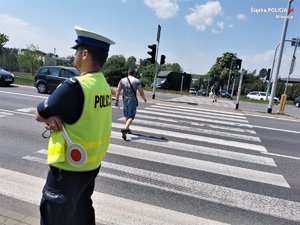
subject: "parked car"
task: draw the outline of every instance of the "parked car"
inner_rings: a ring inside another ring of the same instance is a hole
[[[230,94],[225,90],[221,90],[220,95],[222,97],[231,98],[231,94]]]
[[[34,85],[39,93],[50,93],[54,91],[57,87],[60,84],[66,80],[66,79],[80,75],[80,73],[77,69],[73,67],[55,66],[43,66],[36,72],[35,77],[35,83]]]
[[[196,95],[196,89],[194,88],[190,88],[189,93],[189,94],[193,94]]]
[[[300,106],[300,96],[296,97],[294,101],[295,105],[295,106],[299,108]]]
[[[3,85],[8,86],[14,83],[14,74],[1,68],[0,69],[0,84]]]
[[[199,89],[196,93],[196,95],[201,96],[208,96],[209,94],[207,89]]]
[[[247,94],[247,96],[249,99],[256,100],[265,100],[263,101],[267,100],[266,97],[267,93],[266,92],[256,91],[251,91],[251,92]],[[279,99],[278,98],[274,96],[274,100],[273,98],[274,103],[278,104],[279,103]],[[270,93],[268,96],[268,100],[270,97]]]

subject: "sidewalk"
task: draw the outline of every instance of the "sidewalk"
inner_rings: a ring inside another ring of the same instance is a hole
[[[10,210],[2,207],[0,207],[0,225],[40,225],[39,218],[35,218],[27,215],[24,215],[15,211]]]

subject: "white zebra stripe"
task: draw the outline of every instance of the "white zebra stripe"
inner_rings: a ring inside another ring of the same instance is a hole
[[[160,112],[164,112],[170,114],[171,111],[172,115],[176,114],[177,115],[183,115],[196,117],[200,114],[196,114],[196,112],[182,112],[185,110],[178,111],[172,108],[168,109],[155,108],[151,107],[147,107],[143,110],[153,111],[156,112],[156,111]],[[201,113],[201,117],[207,118],[211,118],[216,120],[229,121],[233,121],[243,123],[247,123],[249,122],[245,119],[229,118],[229,116],[227,115],[222,116],[220,115],[209,115]],[[139,110],[138,111],[139,113]]]
[[[245,149],[248,150],[263,152],[267,152],[266,148],[264,146],[255,144],[246,143],[234,141],[230,141],[222,139],[203,136],[197,135],[187,134],[176,132],[164,130],[138,126],[134,125],[131,126],[132,130],[150,133],[154,134],[157,136],[170,136],[183,139],[187,139],[197,141],[205,142],[214,144],[227,146]],[[115,128],[123,129],[125,125],[118,123],[112,123],[112,127]]]
[[[182,151],[208,155],[240,161],[258,164],[277,167],[273,159],[268,157],[252,155],[248,154],[229,151],[220,149],[212,148],[201,146],[196,146],[194,145],[177,142],[170,141],[166,141],[154,138],[144,136],[143,138],[139,138],[139,136],[133,135],[132,136],[132,140],[136,143],[140,143],[155,146],[162,148],[164,147],[166,148],[170,148]],[[119,139],[121,138],[121,133],[112,131],[111,135],[112,138]]]
[[[176,156],[168,154],[155,152],[130,147],[126,147],[113,144],[110,145],[108,152],[111,153],[124,156],[135,158],[171,165],[203,171],[226,176],[252,181],[274,185],[284,187],[290,187],[282,175],[265,172],[233,166],[201,160],[184,157],[180,156]]]
[[[144,225],[162,224],[171,225],[180,225],[184,224],[189,225],[225,225],[227,224],[216,221],[170,210],[155,206],[123,198],[102,193],[95,191],[92,196],[96,219],[97,223],[105,224],[128,225],[128,224],[135,225],[143,224]],[[0,168],[0,194],[18,199],[32,204],[39,205],[41,195],[41,191],[44,185],[45,181],[44,179],[10,170],[2,168]]]
[[[183,124],[187,124],[200,127],[205,127],[222,130],[237,132],[243,133],[247,133],[256,134],[255,130],[238,128],[226,126],[209,124],[210,123],[201,123],[193,122],[185,120],[170,119],[168,118],[156,116],[144,115],[140,113],[139,112],[136,116],[136,118],[152,119],[152,120],[168,122]]]
[[[150,126],[154,126],[162,128],[177,129],[175,130],[183,131],[194,132],[202,134],[212,135],[230,138],[257,142],[261,142],[260,138],[256,136],[253,136],[240,134],[225,132],[213,130],[204,129],[196,127],[191,127],[179,125],[176,125],[168,123],[164,123],[152,121],[135,119],[135,124],[145,125]],[[121,117],[120,121],[124,121],[126,119]]]

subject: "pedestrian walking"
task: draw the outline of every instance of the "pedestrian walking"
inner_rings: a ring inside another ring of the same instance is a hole
[[[118,85],[115,98],[115,105],[118,106],[119,102],[119,97],[122,90],[123,90],[122,96],[123,100],[123,112],[125,119],[125,128],[121,130],[122,136],[122,137],[125,141],[127,138],[126,134],[131,134],[130,126],[135,118],[137,106],[138,106],[137,91],[138,90],[140,95],[144,101],[145,102],[147,101],[142,87],[139,79],[135,77],[135,73],[136,74],[134,69],[129,69],[128,72],[128,76],[124,78],[121,79]]]
[[[71,78],[60,85],[48,98],[37,106],[36,120],[44,123],[45,129],[52,131],[48,145],[48,159],[49,169],[40,204],[41,225],[95,225],[95,215],[91,197],[94,191],[95,181],[101,165],[101,162],[105,156],[110,142],[112,118],[111,93],[111,89],[106,80],[101,70],[108,56],[109,46],[115,43],[107,38],[79,27],[74,27],[77,34],[76,45],[72,48],[76,50],[74,64],[80,72],[81,76],[75,78]]]

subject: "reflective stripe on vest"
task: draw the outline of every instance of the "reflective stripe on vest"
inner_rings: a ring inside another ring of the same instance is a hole
[[[54,166],[65,170],[76,171],[89,171],[98,168],[106,154],[110,141],[112,117],[111,96],[111,88],[107,83],[102,73],[95,73],[91,74],[87,74],[76,78],[79,82],[83,90],[84,96],[84,103],[82,115],[77,122],[71,125],[65,123],[65,127],[73,143],[79,144],[83,146],[87,153],[87,159],[85,164],[79,167],[71,165],[67,160],[66,154],[67,144],[61,132],[53,132],[49,140],[48,147],[48,163]]]

